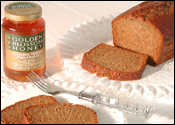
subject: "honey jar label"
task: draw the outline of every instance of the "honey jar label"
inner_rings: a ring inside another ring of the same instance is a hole
[[[29,3],[24,3],[20,2],[22,3],[18,2],[20,3],[15,3],[9,6],[8,9],[17,9],[24,8],[28,8],[37,7],[33,4]]]
[[[19,71],[28,71],[36,69],[42,67],[44,64],[45,66],[45,31],[35,35],[27,36],[21,36],[7,33],[6,31],[5,35],[5,39],[6,57],[6,66],[11,69]]]

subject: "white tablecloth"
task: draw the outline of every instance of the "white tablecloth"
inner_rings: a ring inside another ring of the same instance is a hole
[[[42,6],[43,12],[43,13],[42,17],[45,19],[46,23],[46,53],[47,73],[48,71],[51,75],[58,74],[58,72],[60,77],[59,79],[63,81],[68,79],[72,76],[67,75],[63,75],[65,71],[61,68],[61,64],[60,66],[56,57],[56,44],[66,31],[70,30],[72,26],[73,27],[77,26],[77,24],[81,24],[85,21],[89,21],[93,18],[97,19],[102,16],[105,17],[109,16],[110,14],[114,16],[132,7],[143,1],[108,1],[110,2],[104,1],[34,1],[37,3]],[[139,118],[132,115],[127,115],[127,123],[139,124],[152,123],[166,124],[170,123],[174,123],[174,99],[169,100],[165,99],[155,99],[145,98],[143,99],[135,97],[126,97],[126,96],[121,94],[117,97],[125,101],[129,100],[131,102],[137,102],[142,105],[149,105],[155,107],[155,111],[153,117],[149,119]],[[1,21],[4,16],[3,11],[4,6],[12,2],[10,1],[1,1]],[[2,53],[1,54],[1,60],[2,58]],[[2,52],[2,48],[1,51]]]

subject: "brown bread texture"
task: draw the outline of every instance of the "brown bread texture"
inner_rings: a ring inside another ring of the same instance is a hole
[[[1,111],[1,124],[22,124],[23,122],[23,112],[26,107],[33,105],[44,104],[51,103],[55,103],[57,102],[56,98],[55,98],[51,96],[44,95],[40,95],[38,96],[32,97],[28,99],[17,102],[14,104],[7,107],[2,110]]]
[[[25,109],[24,113],[23,122],[25,124],[98,124],[98,122],[97,115],[95,111],[89,108],[78,104],[74,105],[70,103],[64,103],[58,102],[58,103],[42,105],[39,105],[31,106]]]
[[[112,80],[126,81],[127,80],[135,80],[140,79],[145,68],[147,63],[147,60],[148,56],[143,54],[138,53],[128,50],[113,46],[102,43],[101,43],[89,51],[85,53],[84,52],[83,58],[81,64],[82,68],[83,68],[91,73],[96,73],[97,76],[103,77],[107,77]]]
[[[111,22],[112,26],[113,40],[114,45],[123,48],[130,50],[148,55],[148,64],[154,66],[156,66],[174,57],[174,1],[146,1],[132,8],[121,14],[117,17]]]

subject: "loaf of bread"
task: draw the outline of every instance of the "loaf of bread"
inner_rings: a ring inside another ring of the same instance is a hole
[[[85,53],[84,52],[83,58],[81,64],[82,68],[92,73],[96,73],[97,76],[103,77],[107,77],[112,80],[118,80],[122,81],[131,80],[135,80],[140,79],[145,68],[147,63],[147,60],[148,56],[143,54],[138,53],[128,50],[113,46],[102,43],[101,43],[89,51]]]
[[[40,95],[39,96],[28,98],[30,99],[20,101],[15,103],[16,104],[11,105],[7,107],[2,110],[1,111],[1,124],[22,124],[23,122],[23,113],[25,108],[32,105],[44,104],[51,103],[55,103],[57,102],[56,98],[52,97],[53,96]]]
[[[148,55],[148,64],[153,65],[151,66],[156,66],[174,57],[174,1],[146,1],[132,8],[121,14],[117,17],[111,22],[112,24],[113,42],[115,46],[123,48]]]
[[[61,103],[57,102],[59,103],[47,104],[43,105],[39,105],[31,106],[25,109],[24,114],[23,112],[24,116],[23,123],[26,124],[98,124],[98,122],[97,115],[95,111],[87,107],[80,105],[74,105],[70,103]]]

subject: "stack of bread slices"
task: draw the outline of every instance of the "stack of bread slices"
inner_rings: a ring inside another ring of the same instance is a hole
[[[98,122],[97,115],[95,111],[87,107],[78,104],[74,105],[70,103],[66,103],[58,102],[55,97],[44,95],[40,95],[38,96],[32,97],[28,99],[20,101],[1,110],[1,124],[97,124]]]

